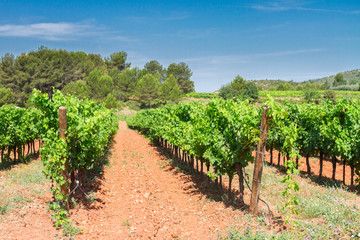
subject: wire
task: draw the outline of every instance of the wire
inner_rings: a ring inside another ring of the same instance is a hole
[[[78,179],[78,173],[76,173],[75,178],[76,185],[75,188],[67,195],[70,196],[78,187],[84,195],[88,198],[90,199],[90,196],[87,195],[80,185],[80,183]]]

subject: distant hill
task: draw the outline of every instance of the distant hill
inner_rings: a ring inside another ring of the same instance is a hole
[[[304,84],[308,82],[310,83],[323,84],[327,82],[331,87],[333,84],[335,75],[330,76],[317,79],[313,79],[300,82],[281,80],[280,79],[276,80],[264,79],[266,80],[248,80],[246,81],[253,82],[258,86],[262,86],[260,87],[264,90],[269,90],[269,88],[274,87],[282,83],[282,84],[287,83],[291,84],[295,89],[297,87],[296,86]],[[342,73],[348,85],[351,85],[356,84],[360,82],[360,69],[356,69],[356,70],[347,71]]]
[[[280,80],[281,79],[275,80],[266,79],[264,80],[246,80],[249,82],[254,82],[256,86],[261,86],[262,90],[269,90],[269,88],[274,87],[275,87],[280,84],[288,83],[295,87],[303,82],[296,82],[292,81]]]
[[[355,69],[357,70],[354,70],[343,72],[342,73],[344,77],[344,80],[346,80],[348,85],[355,84],[359,82],[360,82],[360,69]],[[312,83],[318,83],[322,84],[327,82],[326,81],[332,86],[332,83],[333,85],[335,75],[332,75],[332,76],[309,80],[308,81]],[[305,82],[307,82],[306,80]]]

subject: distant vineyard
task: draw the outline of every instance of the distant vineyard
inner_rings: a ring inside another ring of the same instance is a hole
[[[302,98],[306,97],[304,91],[260,91],[259,94],[260,97],[265,97],[269,96],[274,97],[282,97],[287,98],[285,97]],[[336,93],[337,98],[340,99],[348,97],[360,98],[360,91],[335,91]],[[320,95],[324,95],[325,90],[320,90],[322,91],[318,91]]]
[[[305,96],[305,92],[303,91],[259,91],[259,97],[261,97],[266,98],[267,96],[285,98],[289,97],[292,98],[304,98]],[[337,99],[341,99],[350,97],[351,98],[359,98],[360,96],[360,91],[343,91],[337,90],[335,91],[337,98]],[[209,99],[213,98],[217,98],[219,97],[217,93],[202,93],[192,92],[187,94],[186,93],[185,97],[198,98],[209,98]],[[319,90],[318,93],[322,96],[324,95],[325,91],[323,90]]]

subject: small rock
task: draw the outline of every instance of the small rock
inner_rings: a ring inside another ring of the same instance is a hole
[[[22,218],[23,217],[26,215],[26,210],[25,209],[21,209],[19,212],[19,214]]]

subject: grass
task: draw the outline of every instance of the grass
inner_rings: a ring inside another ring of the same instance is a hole
[[[23,206],[33,198],[42,194],[46,191],[47,186],[49,186],[49,182],[42,173],[43,166],[41,161],[37,161],[26,164],[19,165],[11,169],[0,172],[1,176],[0,189],[0,214],[3,215],[10,211]]]
[[[159,167],[163,169],[164,167],[165,169],[165,164],[162,162],[156,162],[157,165],[159,165]]]
[[[122,226],[130,226],[131,225],[128,219],[127,219],[123,221]]]
[[[256,217],[255,223],[248,220],[248,226],[238,229],[230,227],[225,233],[219,233],[217,239],[360,239],[360,197],[355,193],[349,192],[346,188],[325,182],[321,185],[314,183],[310,178],[306,178],[299,176],[294,176],[294,180],[299,184],[301,190],[295,194],[301,203],[296,207],[299,211],[299,215],[291,215],[292,221],[291,225],[287,226],[287,230],[279,231],[272,230],[265,224],[265,218],[260,216]],[[275,215],[285,216],[287,214],[283,209],[285,198],[280,194],[284,189],[285,185],[280,182],[283,174],[274,167],[265,164],[263,174],[261,188],[261,196],[270,206]],[[253,167],[251,164],[246,171],[249,179],[252,179],[252,173]],[[264,204],[260,203],[259,206],[266,212]],[[250,195],[249,190],[246,195]]]

